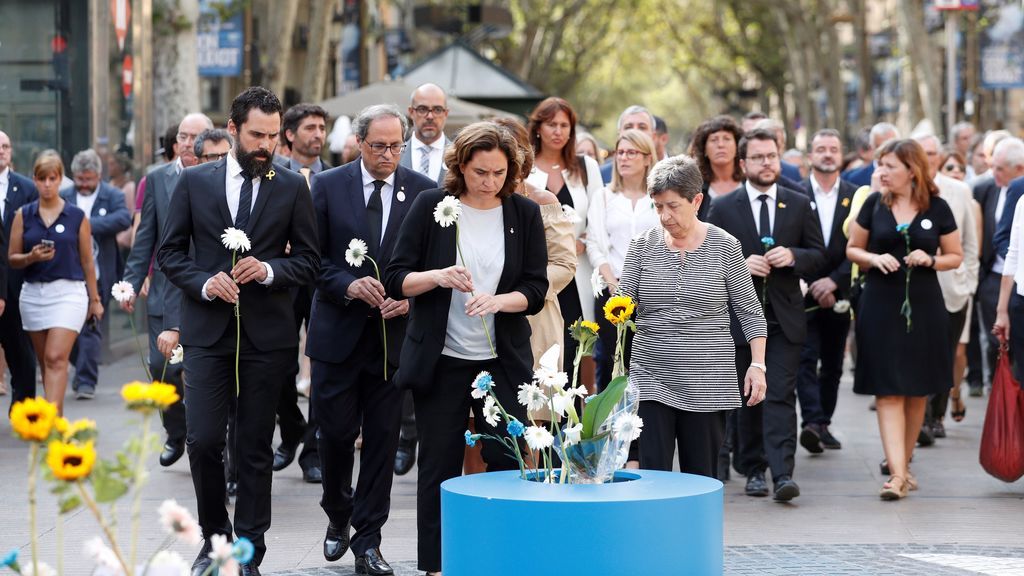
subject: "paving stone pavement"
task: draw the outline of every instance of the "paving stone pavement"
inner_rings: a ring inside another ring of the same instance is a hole
[[[743,480],[734,477],[725,487],[725,573],[731,575],[762,574],[766,575],[897,574],[1024,576],[1024,480],[1010,485],[987,476],[978,463],[978,447],[986,398],[966,398],[968,413],[964,423],[947,423],[949,437],[915,453],[914,471],[922,487],[903,502],[881,502],[876,493],[884,480],[877,469],[881,454],[875,414],[866,409],[870,399],[853,395],[849,374],[844,378],[833,431],[843,443],[843,449],[813,457],[798,447],[795,478],[803,493],[791,505],[743,496]],[[297,464],[275,474],[273,489],[273,524],[267,535],[268,552],[261,569],[266,574],[314,576],[346,576],[353,573],[351,555],[332,565],[324,562],[321,551],[326,519],[319,506],[320,486],[303,483]],[[77,401],[69,396],[66,406],[68,418],[94,417],[101,428],[98,450],[107,457],[138,431],[138,417],[123,410],[118,393],[121,383],[139,378],[138,358],[130,354],[100,370],[101,383],[94,401]],[[2,420],[0,432],[0,554],[15,546],[27,558],[29,539],[24,444],[10,436],[10,424]],[[169,468],[160,468],[154,455],[149,464],[150,481],[143,494],[139,549],[140,559],[165,546],[191,561],[197,550],[177,543],[167,544],[155,511],[164,498],[173,498],[194,512],[196,504],[186,457]],[[423,573],[416,571],[415,471],[394,481],[391,518],[384,529],[382,551],[401,576]],[[91,574],[93,566],[82,554],[82,542],[100,532],[88,512],[79,510],[63,518],[64,573],[70,576]],[[54,566],[58,550],[56,502],[42,487],[38,512],[41,558]],[[128,501],[116,507],[121,543],[127,547]],[[577,543],[577,553],[586,552],[586,535]]]

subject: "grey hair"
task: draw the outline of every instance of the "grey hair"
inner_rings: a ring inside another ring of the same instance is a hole
[[[378,119],[394,117],[400,120],[404,141],[408,130],[408,121],[405,116],[395,104],[377,104],[366,107],[362,110],[352,122],[352,131],[360,141],[364,141],[367,135],[372,122]]]
[[[226,140],[230,146],[234,147],[234,142],[228,131],[224,129],[207,129],[200,133],[195,139],[193,147],[193,152],[197,158],[202,156],[205,142],[209,141],[215,143],[221,142]]]
[[[779,145],[780,149],[784,146],[786,139],[786,131],[784,126],[780,121],[769,118],[765,118],[758,121],[752,128],[752,130],[762,129],[767,130],[778,135],[781,131],[781,137],[782,141]]]
[[[984,138],[983,143],[983,150],[988,157],[993,157],[996,146],[1003,140],[1012,137],[1012,134],[1006,130],[995,130],[987,133]]]
[[[993,159],[1001,155],[1004,157],[1006,163],[1011,166],[1018,167],[1024,166],[1024,141],[1015,137],[1008,137],[1000,141],[995,147],[993,154]]]
[[[639,105],[631,105],[624,110],[619,116],[617,124],[617,129],[621,131],[625,117],[634,114],[642,113],[647,115],[649,118],[651,131],[653,132],[655,128],[655,116],[646,108]]]
[[[675,156],[668,157],[658,162],[651,169],[647,179],[648,193],[651,198],[666,191],[672,191],[692,202],[697,195],[703,191],[703,180],[700,169],[696,161],[688,155],[683,154]]]
[[[93,172],[97,174],[102,174],[102,163],[100,157],[94,150],[90,148],[79,152],[74,156],[71,165],[71,173],[76,174],[84,172]]]
[[[968,129],[974,129],[974,125],[970,122],[960,122],[955,124],[951,127],[950,134],[950,139],[954,140],[964,131]]]
[[[913,140],[922,143],[930,140],[934,142],[937,149],[941,152],[943,144],[942,140],[937,135],[929,133],[924,133],[913,136]]]
[[[895,139],[901,137],[898,128],[893,124],[886,122],[879,122],[872,127],[869,134],[869,141],[872,149],[876,149],[889,140]],[[882,141],[878,141],[887,136],[891,136]]]

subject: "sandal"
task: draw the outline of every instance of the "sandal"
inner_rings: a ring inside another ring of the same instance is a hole
[[[908,491],[917,491],[919,488],[919,484],[915,476],[908,470],[906,480]]]
[[[954,395],[950,394],[950,412],[952,419],[956,422],[960,422],[964,420],[966,413],[966,406],[959,394]]]
[[[905,479],[902,477],[893,475],[883,486],[879,493],[879,495],[882,500],[889,501],[901,499],[907,496],[908,492],[908,485]],[[898,480],[899,482],[898,489],[895,483]]]

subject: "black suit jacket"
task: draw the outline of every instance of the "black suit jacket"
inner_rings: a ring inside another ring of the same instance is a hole
[[[796,261],[793,266],[785,268],[773,268],[768,279],[766,299],[766,319],[777,321],[787,339],[794,344],[802,343],[806,337],[806,321],[803,296],[799,284],[799,279],[817,275],[826,264],[825,249],[818,219],[806,195],[780,186],[777,190],[775,217],[772,234],[776,246],[790,248]],[[764,252],[744,183],[735,191],[714,201],[708,221],[726,230],[741,242],[744,257]],[[732,332],[737,345],[747,346],[747,342],[734,316],[732,324]],[[754,288],[761,294],[764,279],[753,275]]]
[[[851,264],[846,255],[847,238],[843,231],[843,224],[849,215],[853,196],[857,190],[856,186],[840,179],[837,199],[829,242],[825,252],[826,261],[824,267],[817,273],[803,278],[809,283],[828,275],[839,287],[835,293],[837,299],[848,297],[851,280]],[[812,203],[816,221],[821,222],[817,212],[818,208],[814,203],[814,194],[810,177],[802,182],[802,190]]]
[[[38,193],[33,181],[22,175],[10,170],[8,174],[8,183],[6,200],[3,209],[3,240],[4,266],[6,279],[0,285],[0,290],[4,291],[3,298],[8,300],[8,305],[17,305],[18,300],[23,282],[24,269],[10,269],[7,263],[7,251],[13,221],[16,213],[22,206],[38,199]]]
[[[994,238],[998,222],[995,213],[1000,190],[992,176],[981,178],[973,187],[974,198],[981,206],[983,214],[982,254],[980,262],[982,277],[990,272],[995,260]]]
[[[512,314],[496,313],[494,334],[496,351],[514,387],[529,379],[533,363],[530,341],[531,331],[526,316],[535,314],[543,308],[548,286],[546,275],[547,252],[539,205],[517,194],[502,201],[503,215],[505,259],[497,290],[498,294],[518,291],[525,295],[529,304],[524,312]],[[405,297],[402,286],[408,273],[449,267],[456,263],[456,226],[443,228],[433,220],[433,210],[446,193],[441,189],[422,191],[411,207],[399,235],[390,264],[385,275],[385,291],[392,296]],[[436,288],[412,298],[410,317],[395,383],[402,388],[424,389],[433,381],[436,363],[444,347],[452,289]]]
[[[253,249],[238,256],[251,256],[270,265],[274,272],[273,285],[263,286],[254,281],[241,286],[240,299],[242,328],[255,347],[263,351],[296,347],[298,340],[294,325],[294,312],[287,288],[313,283],[319,266],[319,253],[312,199],[303,177],[275,165],[276,176],[262,178],[247,230]],[[182,345],[208,347],[217,342],[232,323],[235,307],[219,299],[207,301],[202,298],[202,288],[208,279],[220,271],[230,272],[233,253],[222,245],[220,238],[225,229],[233,226],[226,198],[226,160],[185,169],[179,178],[172,196],[165,232],[157,255],[158,265],[170,282],[182,290],[181,339]],[[290,242],[290,253],[285,252]]]
[[[345,253],[351,240],[357,238],[369,242],[361,163],[358,159],[340,167],[325,171],[312,177],[312,194],[316,215],[321,257],[321,265],[314,296],[306,348],[307,357],[320,361],[340,363],[347,359],[356,346],[368,321],[379,323],[379,319],[369,320],[370,306],[359,299],[347,300],[346,294],[350,284],[357,279],[376,274],[373,265],[369,260],[357,269],[346,262]],[[396,171],[387,225],[379,251],[370,246],[370,256],[376,261],[382,275],[391,261],[397,236],[410,207],[421,191],[437,187],[432,180],[400,165]],[[389,364],[397,368],[406,326],[406,318],[401,316],[387,320],[387,340]]]

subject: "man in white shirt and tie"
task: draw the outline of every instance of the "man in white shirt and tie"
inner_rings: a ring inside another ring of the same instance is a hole
[[[436,182],[440,188],[444,186],[444,178],[447,172],[443,160],[444,152],[450,143],[443,130],[448,116],[447,97],[443,89],[431,82],[417,87],[412,94],[408,114],[413,120],[414,130],[400,159],[400,165],[420,173]],[[409,472],[415,462],[417,441],[412,399],[411,394],[405,394],[403,405],[402,423],[398,450],[395,460],[395,473],[402,476]]]

